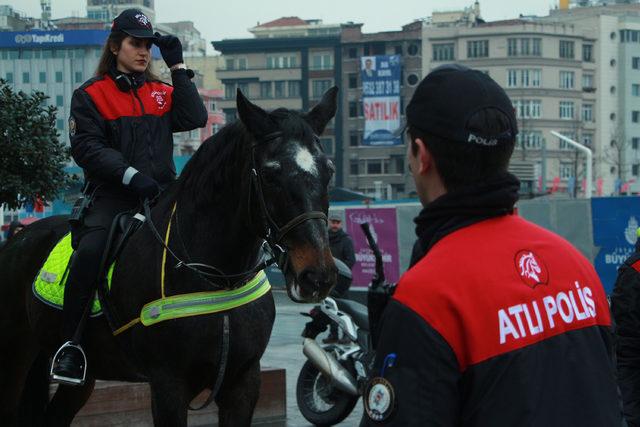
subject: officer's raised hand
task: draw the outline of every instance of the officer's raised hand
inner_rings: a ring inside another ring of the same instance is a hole
[[[183,63],[183,49],[180,40],[176,36],[170,35],[162,35],[156,32],[155,35],[156,36],[155,43],[159,48],[162,56],[168,68],[170,68],[175,65]]]
[[[135,192],[136,192],[141,199],[146,200],[144,199],[152,200],[159,194],[160,188],[157,182],[152,178],[139,172],[137,172],[132,178],[128,186]]]

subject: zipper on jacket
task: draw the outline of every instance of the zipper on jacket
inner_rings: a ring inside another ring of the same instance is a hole
[[[148,144],[148,148],[150,159],[151,173],[151,177],[155,179],[155,173],[154,154],[152,142],[149,139]],[[142,118],[146,114],[142,100],[141,100],[137,91],[137,88],[133,87],[132,89],[134,96],[138,101],[140,105],[141,110],[141,114]]]

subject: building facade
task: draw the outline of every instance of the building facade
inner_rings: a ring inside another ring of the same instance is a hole
[[[418,21],[403,27],[401,31],[394,31],[366,34],[361,31],[362,24],[344,24],[342,28],[341,43],[343,63],[340,87],[343,93],[341,110],[344,123],[342,134],[344,158],[343,166],[344,186],[377,199],[397,199],[415,195],[415,188],[413,180],[407,170],[406,159],[406,144],[390,146],[368,146],[363,144],[365,121],[363,109],[363,89],[361,73],[361,57],[383,55],[399,55],[401,59],[400,106],[401,117],[404,117],[404,110],[422,76],[422,53],[421,38],[422,22]]]
[[[87,0],[87,17],[93,19],[105,22],[110,22],[124,10],[134,8],[141,10],[151,21],[153,23],[155,23],[155,15],[154,0]]]
[[[596,119],[597,124],[594,142],[594,177],[597,189],[602,188],[601,195],[617,194],[628,191],[640,192],[640,168],[640,3],[620,3],[607,6],[577,7],[552,11],[544,20],[571,24],[584,33],[598,39],[594,46],[595,69],[594,89],[597,100]]]
[[[249,30],[256,37],[244,39],[229,39],[213,42],[213,47],[222,54],[223,66],[217,70],[217,76],[224,86],[224,99],[219,103],[225,114],[227,123],[236,121],[236,90],[240,89],[250,100],[266,110],[270,110],[282,107],[299,111],[307,111],[313,107],[327,90],[340,82],[342,74],[342,52],[340,42],[340,25],[327,25],[317,20],[306,21],[296,17],[287,17],[259,25]],[[335,119],[330,122],[320,139],[326,153],[336,164],[337,173],[334,179],[336,185],[342,186],[343,176],[342,129],[343,125],[342,110],[339,106]],[[344,95],[339,93],[340,104]]]

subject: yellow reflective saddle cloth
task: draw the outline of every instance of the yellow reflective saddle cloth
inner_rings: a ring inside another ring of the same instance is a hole
[[[69,270],[70,261],[73,251],[71,244],[71,233],[67,233],[56,245],[50,253],[35,279],[33,283],[33,291],[35,296],[46,304],[59,309],[62,309],[64,297],[64,291]],[[94,299],[92,309],[92,315],[97,315],[101,313],[101,306],[97,296]],[[110,288],[115,262],[109,269],[107,276],[108,287]]]

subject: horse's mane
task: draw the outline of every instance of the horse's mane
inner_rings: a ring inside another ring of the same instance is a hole
[[[250,151],[253,138],[242,122],[239,120],[224,127],[217,133],[203,142],[197,151],[186,164],[180,176],[181,187],[198,206],[206,205],[220,201],[226,187],[231,186],[238,188],[241,183],[237,182],[237,172],[247,170],[247,164],[250,160]],[[282,131],[285,139],[294,138],[304,141],[308,141],[313,132],[303,119],[300,113],[282,108],[272,111],[269,115]],[[240,179],[250,180],[249,176]]]

